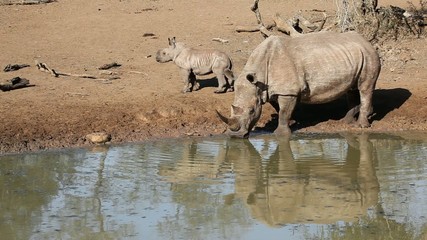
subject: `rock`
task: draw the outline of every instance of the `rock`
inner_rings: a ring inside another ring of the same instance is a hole
[[[98,132],[94,133],[88,134],[86,136],[86,139],[95,144],[103,144],[110,141],[111,139],[111,135],[104,132]]]

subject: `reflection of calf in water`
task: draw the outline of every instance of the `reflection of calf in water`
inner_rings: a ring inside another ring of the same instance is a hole
[[[276,226],[291,223],[333,223],[339,221],[355,221],[357,217],[366,215],[369,207],[376,206],[378,202],[379,184],[375,174],[373,159],[372,145],[368,139],[368,135],[353,136],[348,135],[345,140],[338,138],[329,143],[339,143],[346,148],[342,161],[333,163],[330,159],[319,157],[317,152],[314,158],[307,157],[307,152],[296,152],[311,149],[329,149],[324,140],[310,140],[292,141],[276,139],[272,140],[277,146],[274,153],[267,161],[262,161],[261,156],[255,157],[257,152],[249,141],[234,148],[229,148],[229,154],[234,155],[233,159],[236,175],[236,192],[227,197],[228,202],[238,199],[243,200],[250,209],[253,217],[272,226]],[[334,158],[341,158],[340,153],[336,151]],[[305,156],[301,159],[294,159],[296,155]],[[251,158],[246,157],[250,151]]]

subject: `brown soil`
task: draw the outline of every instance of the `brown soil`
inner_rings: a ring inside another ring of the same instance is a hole
[[[111,134],[113,143],[134,142],[157,138],[188,136],[204,136],[220,134],[227,128],[216,116],[215,109],[228,114],[234,93],[214,94],[216,80],[213,75],[198,78],[203,88],[199,91],[185,94],[181,93],[183,84],[173,63],[160,64],[155,61],[155,53],[159,49],[167,46],[167,38],[173,36],[191,46],[202,48],[215,48],[228,52],[234,62],[234,73],[238,75],[250,53],[263,39],[259,33],[236,33],[235,26],[255,24],[256,20],[249,8],[252,2],[248,0],[217,0],[213,1],[197,0],[186,1],[178,0],[171,1],[159,0],[142,1],[132,0],[59,0],[55,3],[34,5],[10,5],[0,6],[0,66],[25,63],[33,66],[13,72],[0,72],[0,81],[19,76],[27,79],[36,86],[0,93],[0,153],[6,153],[91,145],[84,135],[95,132],[105,132]],[[417,39],[412,38],[390,44],[374,97],[375,116],[371,127],[362,131],[427,130],[427,46],[425,38]],[[338,121],[345,114],[345,100],[318,106],[301,106],[294,116],[297,123],[291,127],[300,132],[361,131]],[[324,9],[333,11],[335,7],[333,0],[276,1],[264,0],[260,2],[261,13],[267,18],[278,12],[283,16],[291,17],[299,10]],[[34,67],[34,60],[45,63],[57,71],[78,74],[88,74],[107,79],[111,75],[101,75],[97,68],[105,63],[118,62],[122,67],[111,69],[120,79],[110,81],[62,76],[56,78]],[[259,127],[274,125],[274,121],[270,121],[274,110],[269,106],[265,106]],[[390,4],[407,7],[406,0],[380,1],[382,5]],[[217,36],[230,41],[224,44],[211,40]]]

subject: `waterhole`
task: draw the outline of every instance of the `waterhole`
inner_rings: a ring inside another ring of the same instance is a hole
[[[0,156],[0,235],[2,239],[427,239],[427,134],[419,133],[377,134],[295,134],[289,140],[269,135],[258,135],[247,140],[216,137],[175,139],[116,146],[100,146],[92,148]]]

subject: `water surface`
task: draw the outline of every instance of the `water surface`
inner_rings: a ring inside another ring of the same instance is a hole
[[[427,239],[427,134],[406,133],[397,135],[373,134],[350,134],[318,135],[296,134],[289,140],[268,135],[256,136],[248,140],[215,138],[169,140],[118,146],[107,146],[51,152],[0,156],[0,236],[4,239]]]

